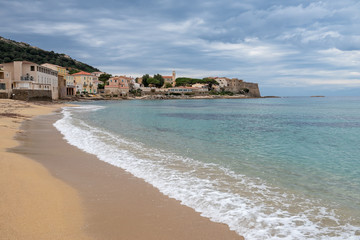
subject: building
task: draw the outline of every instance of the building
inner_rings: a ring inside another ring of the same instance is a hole
[[[227,78],[226,80],[227,82],[227,87],[225,87],[225,90],[228,91],[235,93],[237,93],[241,91],[242,89],[243,83],[242,85],[243,81],[244,80],[240,80],[236,78],[232,78],[232,79]]]
[[[203,88],[206,89],[204,88],[208,89],[209,87],[209,85],[207,84],[195,83],[197,84],[193,84],[192,87],[195,88]]]
[[[68,71],[65,67],[60,66],[49,63],[46,63],[41,65],[42,66],[49,68],[53,70],[58,71],[58,80],[59,98],[61,98],[70,97],[75,95],[75,87],[73,81],[71,84],[68,80],[67,82],[67,76],[69,76]]]
[[[215,79],[219,84],[221,90],[228,91],[236,94],[240,93],[244,94],[244,91],[248,96],[253,97],[261,97],[259,88],[257,83],[243,82],[245,81],[235,78],[231,78],[233,79],[223,77],[221,78],[215,78]]]
[[[94,72],[90,73],[95,77],[93,79],[94,85],[98,86],[100,84],[98,83],[102,83],[103,82],[99,81],[99,77],[103,74],[107,74],[104,72]]]
[[[0,71],[0,98],[8,98],[10,97],[11,89],[11,84],[9,76],[9,72],[7,72],[3,70],[3,66],[1,64]]]
[[[35,90],[50,91],[50,95],[44,92],[44,96],[51,96],[52,99],[58,99],[59,95],[58,88],[58,72],[49,68],[35,64],[35,63],[27,61],[16,61],[8,63],[3,63],[3,71],[2,69],[4,79],[1,80],[2,86],[8,94],[15,92],[12,90]],[[41,93],[38,91],[38,97],[41,97]]]
[[[58,75],[63,76],[65,76],[68,72],[66,68],[64,67],[63,67],[49,63],[44,63],[46,64],[41,64],[41,66],[49,68],[55,71],[58,71]]]
[[[164,85],[165,87],[166,83],[169,83],[173,86],[175,86],[176,80],[176,73],[174,70],[172,73],[172,76],[162,76],[164,80]]]
[[[168,88],[168,93],[188,94],[190,95],[192,94],[197,95],[201,95],[208,94],[208,88],[200,87],[174,87],[172,88]]]
[[[92,76],[93,75],[99,78],[100,76],[101,75],[105,73],[103,72],[92,72]]]
[[[116,77],[112,77],[107,81],[107,85],[105,85],[105,94],[110,94],[124,96],[128,95],[130,89],[134,87],[133,86],[134,79],[130,77],[122,76],[114,76]]]
[[[219,83],[219,87],[224,89],[229,86],[228,85],[227,79],[229,78],[221,77],[222,78],[217,77],[213,79]]]
[[[75,96],[76,92],[76,84],[74,76],[68,74],[65,76],[66,86],[66,95],[67,97],[71,96]]]
[[[94,84],[94,80],[95,76],[90,73],[82,71],[71,75],[74,79],[73,78],[74,82],[76,91],[76,93],[97,93],[97,85]]]

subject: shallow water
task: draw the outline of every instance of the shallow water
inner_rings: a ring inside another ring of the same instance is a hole
[[[360,239],[360,98],[355,97],[337,98],[319,98],[242,99],[192,100],[120,101],[100,102],[85,104],[78,108],[64,108],[64,117],[55,124],[70,143],[90,153],[95,154],[102,160],[124,169],[152,184],[165,194],[177,199],[215,221],[228,224],[230,228],[250,239]]]

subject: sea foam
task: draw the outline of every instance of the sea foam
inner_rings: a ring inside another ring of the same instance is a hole
[[[268,185],[259,179],[254,179],[238,174],[214,164],[208,164],[158,149],[148,147],[141,143],[129,140],[100,128],[89,125],[73,116],[73,111],[80,112],[97,111],[104,107],[86,105],[73,108],[65,107],[62,112],[63,118],[57,121],[54,125],[63,135],[67,142],[87,152],[95,155],[101,160],[121,168],[151,184],[164,194],[179,201],[183,204],[192,208],[203,216],[209,218],[213,221],[227,224],[233,230],[249,239],[360,239],[354,234],[360,229],[343,221],[332,211],[317,202],[311,201],[291,193],[286,193]],[[331,224],[324,224],[324,222],[331,222]]]

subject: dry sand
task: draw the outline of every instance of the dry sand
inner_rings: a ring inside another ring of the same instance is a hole
[[[17,134],[17,140],[21,141],[21,146],[14,148],[17,144],[12,138],[17,131],[22,118],[0,117],[0,132],[9,131],[6,136],[1,138],[0,167],[0,239],[87,239],[132,239],[136,240],[189,239],[244,239],[224,225],[212,222],[208,219],[201,216],[192,209],[182,205],[177,201],[165,196],[152,186],[126,172],[121,169],[100,161],[94,156],[86,153],[66,143],[59,132],[51,124],[61,116],[55,114],[51,116],[39,117],[32,121],[25,121],[21,133]],[[29,117],[38,114],[44,114],[53,111],[57,106],[31,106],[21,109],[17,107],[15,112]],[[13,153],[5,152],[5,148],[11,148]],[[4,100],[0,100],[1,108]],[[7,130],[7,126],[11,126],[11,130]],[[33,110],[40,111],[35,114]]]
[[[0,239],[88,239],[82,229],[85,223],[80,197],[76,190],[59,180],[55,178],[40,164],[21,155],[5,151],[8,149],[18,145],[14,138],[22,122],[37,115],[48,114],[61,106],[57,105],[37,105],[19,101],[0,99],[0,200]]]

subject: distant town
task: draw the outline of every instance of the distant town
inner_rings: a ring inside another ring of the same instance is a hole
[[[172,71],[171,75],[163,75],[157,74],[153,76],[145,74],[141,77],[134,78],[127,76],[113,76],[104,72],[88,72],[71,69],[53,64],[47,63],[41,65],[28,61],[14,61],[0,64],[0,98],[9,98],[23,100],[48,100],[90,98],[110,99],[119,98],[184,98],[213,96],[218,97],[225,96],[242,97],[246,98],[249,97],[256,98],[261,97],[258,85],[257,83],[246,82],[240,79],[223,77],[208,77],[201,79],[185,77],[176,77],[176,72]]]

